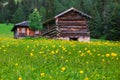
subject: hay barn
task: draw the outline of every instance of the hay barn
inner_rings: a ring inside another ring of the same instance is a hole
[[[72,40],[85,41],[89,41],[90,39],[90,33],[88,25],[89,19],[91,19],[91,16],[88,15],[74,8],[71,8],[57,15],[53,18],[48,20],[43,23],[43,27],[42,36],[50,38],[63,39],[68,40]]]

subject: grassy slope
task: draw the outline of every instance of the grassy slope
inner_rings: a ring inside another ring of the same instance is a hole
[[[12,33],[10,31],[12,27],[12,25],[8,26],[3,24],[0,24],[0,73],[0,80],[49,80],[120,80],[120,42],[99,41],[98,41],[87,43],[80,42],[66,41],[55,40],[39,39],[13,39],[8,37],[12,37]]]
[[[0,79],[7,80],[21,80],[21,78],[24,80],[88,80],[89,77],[89,80],[120,80],[120,54],[120,42],[108,42],[110,41],[104,42],[93,42],[87,43],[67,41],[61,41],[41,39],[35,39],[19,40],[9,39],[3,38],[5,39],[0,39],[0,70],[1,68],[0,75],[1,75]]]
[[[7,25],[5,24],[0,24],[0,38],[7,37],[13,37],[13,32],[12,34],[11,30],[13,26],[12,24]]]

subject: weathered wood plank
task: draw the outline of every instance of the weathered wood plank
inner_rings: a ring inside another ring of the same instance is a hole
[[[59,26],[60,29],[67,29],[65,28],[70,29],[87,29],[87,26]]]
[[[68,34],[64,33],[61,33],[60,36],[63,37],[70,37],[79,36],[77,37],[84,36],[89,36],[89,33],[66,33]]]
[[[58,26],[86,26],[87,24],[74,23],[59,23]]]

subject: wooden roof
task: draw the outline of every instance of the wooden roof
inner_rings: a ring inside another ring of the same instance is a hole
[[[15,24],[15,26],[29,26],[29,22],[28,21],[25,21]]]
[[[87,17],[85,18],[91,19],[92,17],[84,13],[83,12],[76,9],[72,7],[72,8],[69,9],[55,16],[55,17],[44,22],[42,23],[44,24],[48,23],[63,15],[71,11],[73,11],[77,12],[81,15]]]
[[[29,27],[29,22],[28,21],[25,21],[15,24],[11,31],[14,31],[15,28],[19,26],[22,27]]]
[[[73,10],[74,11],[79,13],[79,14],[84,16],[88,18],[92,18],[92,17],[84,13],[83,12],[76,9],[72,7],[72,8],[69,9],[55,16],[54,18],[57,18]]]

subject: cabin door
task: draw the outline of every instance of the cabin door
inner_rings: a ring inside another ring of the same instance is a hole
[[[78,41],[78,37],[70,37],[70,40],[77,41]]]

